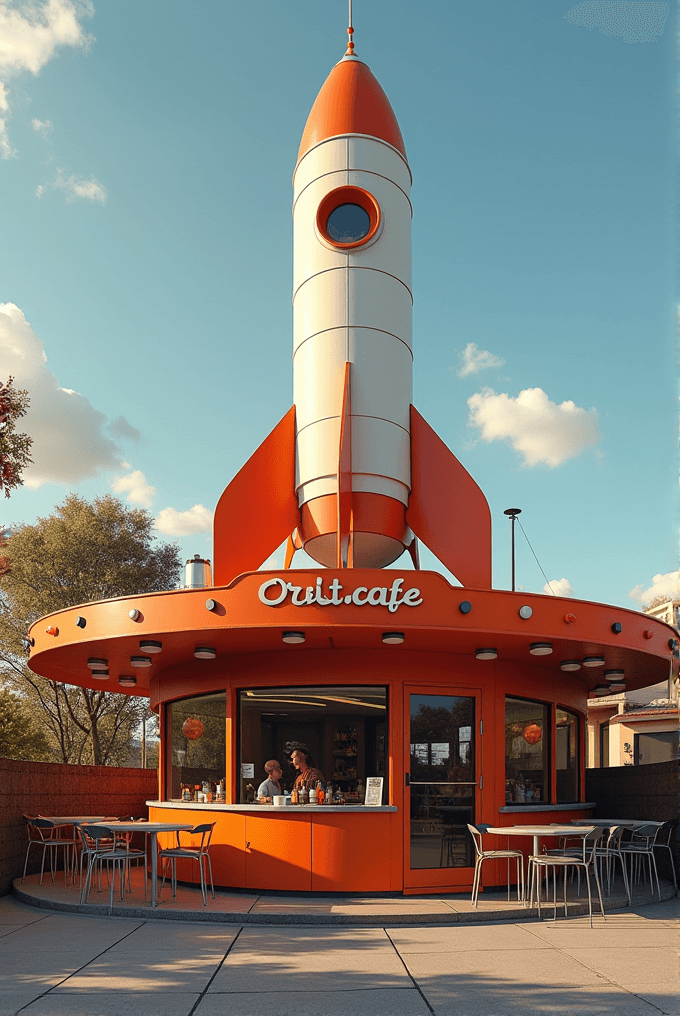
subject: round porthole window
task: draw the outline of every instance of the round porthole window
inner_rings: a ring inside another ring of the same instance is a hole
[[[317,228],[324,239],[334,247],[344,249],[359,247],[365,244],[375,236],[380,224],[380,209],[375,199],[365,190],[350,185],[333,190],[322,200],[317,213]]]

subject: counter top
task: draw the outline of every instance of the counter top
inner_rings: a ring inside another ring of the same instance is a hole
[[[531,812],[556,812],[571,811],[589,809],[594,809],[597,804],[588,802],[580,803],[556,804],[535,804],[531,803],[523,804],[519,802],[511,805],[503,806],[498,809],[500,813]]]
[[[335,813],[343,812],[360,813],[371,813],[398,812],[397,807],[393,806],[335,805],[298,805],[280,806],[256,804],[227,804],[216,802],[187,802],[179,801],[145,801],[147,807],[174,809],[172,810],[185,809],[191,811],[199,810],[204,811],[247,812],[286,814],[316,813],[320,812]]]

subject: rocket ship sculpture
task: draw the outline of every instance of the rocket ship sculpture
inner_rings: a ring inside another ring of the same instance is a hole
[[[294,276],[294,405],[223,492],[214,515],[214,582],[223,586],[243,572],[255,570],[286,539],[286,568],[299,548],[328,568],[383,568],[407,550],[418,568],[417,540],[422,541],[465,586],[491,587],[491,525],[488,505],[479,487],[412,405],[411,175],[399,126],[386,95],[366,64],[355,55],[351,23],[348,49],[322,86],[304,128],[293,180]]]

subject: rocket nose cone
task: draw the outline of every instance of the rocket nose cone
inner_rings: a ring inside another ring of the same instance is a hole
[[[319,92],[311,110],[303,134],[298,155],[298,162],[310,148],[329,137],[347,134],[362,134],[372,136],[388,142],[406,158],[406,152],[398,122],[385,93],[367,65],[356,58],[342,60],[334,66]]]

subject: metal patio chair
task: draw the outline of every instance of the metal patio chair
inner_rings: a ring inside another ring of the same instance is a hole
[[[510,860],[515,858],[517,874],[517,896],[519,901],[524,900],[524,855],[520,850],[506,849],[484,851],[481,838],[489,826],[484,825],[474,826],[469,823],[467,827],[471,835],[476,855],[472,894],[472,906],[477,907],[482,867],[484,860],[497,860],[506,859],[507,865],[507,898],[509,903],[511,890],[510,875]]]
[[[624,884],[629,906],[631,903],[631,894],[624,857],[621,851],[621,839],[625,830],[625,826],[615,826],[604,830],[605,836],[595,850],[595,861],[600,863],[601,870],[606,868],[607,888],[607,895],[611,895],[612,875],[616,860],[620,862]]]
[[[630,858],[630,879],[631,895],[633,884],[640,884],[644,874],[645,858],[649,872],[651,893],[654,891],[654,878],[656,879],[657,891],[660,901],[661,895],[658,874],[654,852],[655,841],[662,826],[654,824],[640,825],[631,831],[630,839],[621,843],[620,849],[625,858]]]
[[[674,885],[677,893],[678,886],[673,853],[670,843],[673,838],[673,834],[677,826],[677,820],[665,822],[659,829],[653,845],[653,850],[660,849],[668,851],[670,858],[670,864]]]
[[[88,867],[85,882],[81,889],[80,903],[88,902],[94,868],[103,864],[112,866],[110,878],[110,907],[113,906],[116,867],[119,869],[119,889],[121,902],[124,898],[126,874],[128,877],[128,892],[130,888],[129,873],[131,863],[142,861],[144,866],[144,885],[145,901],[147,897],[147,885],[146,868],[147,858],[146,851],[131,849],[124,835],[119,839],[114,830],[102,825],[84,825],[79,827],[82,841],[88,855]],[[101,877],[99,887],[101,891]]]
[[[177,859],[188,859],[198,862],[200,875],[203,905],[207,907],[207,898],[205,868],[206,860],[209,868],[212,896],[215,900],[215,894],[211,861],[209,853],[210,842],[215,822],[196,826],[192,829],[183,832],[190,837],[201,835],[200,843],[196,846],[182,846],[180,839],[180,831],[176,832],[176,846],[160,850],[158,855],[163,861],[163,875],[161,887],[161,892],[164,886],[167,872],[167,862],[171,861],[171,874],[172,898],[176,898],[176,863]]]
[[[588,896],[590,925],[592,929],[592,898],[590,878],[590,869],[594,872],[603,921],[605,919],[600,882],[595,854],[598,843],[601,837],[601,830],[596,830],[583,837],[582,852],[580,857],[573,856],[544,854],[533,855],[529,858],[530,892],[529,905],[534,906],[534,890],[536,890],[536,901],[539,919],[541,919],[541,868],[546,871],[546,888],[548,884],[548,869],[552,867],[553,883],[553,899],[554,921],[557,917],[557,871],[562,870],[564,877],[564,902],[565,916],[568,916],[567,886],[566,875],[569,868],[583,869],[586,880]]]
[[[27,826],[28,842],[22,879],[22,884],[25,879],[31,848],[36,846],[42,849],[42,856],[40,876],[40,885],[42,885],[44,869],[45,857],[48,852],[50,856],[50,868],[53,885],[55,882],[56,864],[59,850],[63,850],[64,880],[66,885],[68,878],[68,873],[71,862],[71,850],[73,845],[71,839],[58,839],[57,834],[57,826],[51,821],[37,817],[24,816]]]

